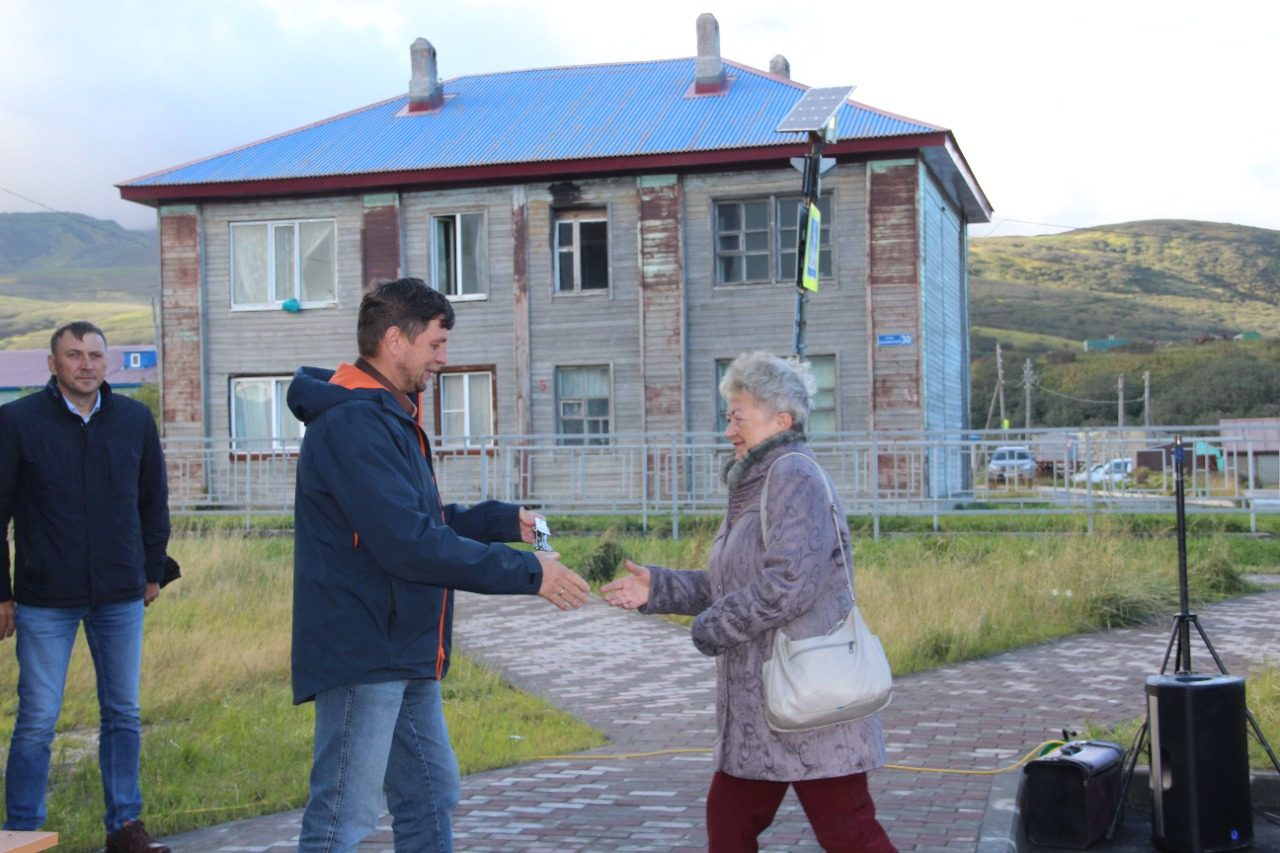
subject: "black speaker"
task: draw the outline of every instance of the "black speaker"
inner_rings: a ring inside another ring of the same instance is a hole
[[[1198,853],[1235,850],[1251,846],[1253,836],[1244,680],[1230,675],[1151,675],[1146,684],[1151,755],[1150,781],[1153,803],[1153,842],[1159,850]]]
[[[1104,835],[1115,813],[1121,796],[1124,749],[1117,744],[1099,741],[1070,742],[1025,765],[1022,809],[1028,839],[1035,845],[1062,848],[1085,849]]]

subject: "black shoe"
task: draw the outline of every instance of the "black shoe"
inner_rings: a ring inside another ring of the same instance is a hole
[[[105,853],[172,853],[169,847],[154,841],[145,829],[144,824],[139,820],[132,820],[127,822],[115,832],[109,834],[106,839]]]

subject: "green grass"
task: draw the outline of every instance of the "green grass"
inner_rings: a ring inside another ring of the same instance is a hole
[[[158,835],[299,807],[305,802],[311,747],[312,707],[291,705],[288,675],[292,537],[247,535],[182,524],[171,548],[185,574],[148,610],[141,703],[144,717],[143,780],[148,827]],[[855,537],[858,591],[864,615],[881,638],[897,673],[903,674],[1107,626],[1118,627],[1164,617],[1177,610],[1177,558],[1168,519],[1151,518],[1126,525],[1100,522],[1095,536],[951,534]],[[464,774],[601,745],[602,735],[514,688],[494,674],[458,657],[444,685],[446,712]],[[97,711],[91,667],[82,640],[73,656],[50,795],[51,828],[61,833],[63,851],[94,850],[102,843],[100,792],[96,760],[82,746],[96,727]],[[621,559],[681,568],[705,568],[719,519],[681,520],[681,538],[639,532],[635,520],[605,517],[552,519],[552,543],[567,564],[592,574],[595,585],[621,572]],[[1241,572],[1280,573],[1280,539],[1219,535],[1227,520],[1209,516],[1209,529],[1188,541],[1188,568],[1193,604],[1250,590]],[[6,745],[14,714],[16,667],[11,654],[0,653],[0,746]],[[1280,738],[1273,713],[1267,737]]]
[[[1246,702],[1248,709],[1254,716],[1273,751],[1280,751],[1280,668],[1271,667],[1251,674],[1246,680]],[[1134,738],[1144,719],[1136,718],[1114,725],[1087,724],[1081,736],[1088,739],[1111,741],[1129,749],[1134,743]],[[1249,767],[1254,770],[1275,772],[1275,768],[1262,745],[1249,725],[1248,732]],[[1206,669],[1201,673],[1212,673],[1213,669]]]
[[[142,785],[146,803],[144,819],[153,835],[165,835],[251,816],[298,808],[305,804],[312,738],[313,707],[292,705],[289,678],[292,539],[212,535],[174,539],[170,550],[183,567],[183,579],[168,587],[147,612],[141,702],[144,731]],[[514,688],[494,674],[457,655],[443,690],[445,711],[463,774],[602,745],[605,738],[581,722]],[[50,829],[60,833],[60,851],[99,850],[103,839],[100,777],[92,743],[98,715],[90,658],[82,635],[75,648],[57,740],[49,796]],[[16,708],[16,664],[6,642],[0,646],[0,743],[6,750]]]

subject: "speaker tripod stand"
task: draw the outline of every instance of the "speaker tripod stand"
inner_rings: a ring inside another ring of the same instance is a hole
[[[1181,435],[1176,435],[1173,452],[1175,469],[1175,504],[1179,582],[1180,610],[1174,617],[1173,625],[1160,669],[1161,677],[1167,673],[1171,658],[1176,660],[1175,674],[1182,675],[1193,673],[1191,657],[1191,627],[1195,629],[1222,675],[1229,675],[1227,668],[1213,645],[1195,613],[1190,612],[1187,569],[1184,464],[1185,453]],[[1147,744],[1151,723],[1150,702],[1143,723],[1136,734],[1123,771],[1119,799],[1106,838],[1112,838],[1123,816],[1125,798],[1136,768],[1138,756]],[[1280,762],[1251,711],[1245,706],[1244,712],[1250,727],[1279,773]]]

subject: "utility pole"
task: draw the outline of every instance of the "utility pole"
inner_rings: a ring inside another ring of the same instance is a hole
[[[1124,375],[1120,374],[1118,378],[1118,426],[1123,428],[1124,426]]]
[[[1002,355],[1002,351],[999,343],[997,343],[996,351],[997,359],[997,391],[999,404],[1000,422],[1000,427],[1002,430],[1007,429],[1007,416],[1004,391],[1004,379]]]
[[[1152,419],[1151,402],[1151,390],[1150,383],[1151,375],[1149,370],[1144,373],[1144,425],[1149,428],[1153,425]]]
[[[1025,417],[1025,426],[1026,436],[1029,441],[1030,438],[1032,402],[1031,404],[1031,393],[1034,376],[1032,358],[1026,358],[1024,365],[1023,373],[1024,387]]]

